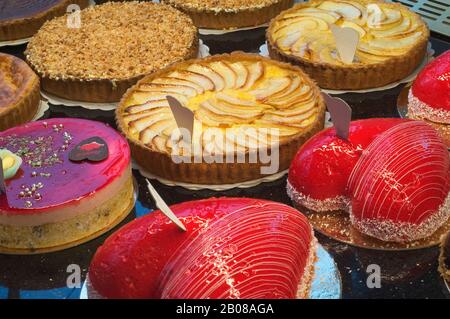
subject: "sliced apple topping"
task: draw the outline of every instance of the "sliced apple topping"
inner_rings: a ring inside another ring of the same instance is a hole
[[[221,91],[225,89],[226,85],[224,78],[219,74],[211,68],[209,66],[197,64],[193,64],[188,67],[188,71],[194,72],[202,75],[208,78],[214,83],[214,87],[215,91]]]
[[[300,10],[299,9],[296,13],[290,14],[286,14],[281,21],[283,23],[289,23],[293,18],[302,17],[314,17],[319,18],[330,24],[330,23],[334,23],[341,18],[341,15],[335,12],[331,11],[329,11],[317,8],[304,8]]]
[[[150,116],[153,114],[161,112],[165,112],[165,109],[163,108],[152,108],[154,109],[145,110],[137,113],[129,114],[124,115],[124,119],[126,122],[130,122],[138,120],[142,118]]]
[[[248,92],[255,96],[258,101],[264,101],[268,99],[272,96],[284,90],[290,86],[293,80],[289,77],[282,77],[278,78],[269,78],[264,84],[258,88]]]
[[[151,143],[149,143],[149,146],[153,147],[155,150],[161,153],[166,153],[169,151],[166,145],[168,139],[160,136],[156,136],[152,138]]]
[[[125,107],[125,112],[128,113],[132,114],[141,112],[146,110],[150,110],[156,108],[164,107],[168,107],[168,103],[166,99],[161,99],[163,100],[157,100],[151,101],[141,104],[135,105],[131,105],[126,108]]]
[[[316,104],[316,102],[313,98],[312,100],[310,100],[306,103],[296,104],[293,106],[289,108],[280,110],[269,110],[265,113],[268,114],[280,116],[288,116],[288,117],[301,115],[306,113],[315,108]]]
[[[363,14],[363,13],[358,7],[353,4],[340,1],[341,2],[333,1],[323,1],[318,7],[318,8],[337,13],[344,17],[345,19],[352,20],[360,18]]]
[[[301,37],[297,39],[297,40],[291,47],[290,49],[292,53],[296,56],[297,56],[309,59],[311,52],[309,48],[309,41],[305,38],[307,37]]]
[[[299,88],[302,83],[302,81],[300,77],[296,75],[292,76],[290,76],[291,81],[289,86],[288,86],[283,90],[280,91],[276,93],[271,96],[271,100],[274,99],[282,98],[291,95],[295,90],[299,89]]]
[[[246,84],[249,73],[248,69],[241,63],[240,62],[236,62],[234,63],[230,63],[229,66],[234,72],[236,75],[235,87],[236,89],[241,88]]]
[[[173,132],[176,128],[176,124],[174,120],[172,119],[162,119],[156,121],[147,127],[143,129],[140,133],[139,138],[144,144],[148,144],[153,138],[153,137],[164,134],[165,135],[170,137],[172,130]]]
[[[289,126],[296,127],[304,127],[309,125],[310,124],[306,123],[303,122],[316,114],[317,110],[316,108],[311,108],[313,109],[310,109],[306,112],[298,115],[292,116],[278,115],[266,113],[261,119],[260,122],[263,123],[272,123]]]
[[[233,69],[226,63],[221,61],[217,62],[214,62],[209,65],[214,71],[222,77],[225,83],[225,89],[235,88],[236,84],[236,80],[237,76]]]
[[[410,17],[404,16],[401,23],[393,27],[381,30],[378,29],[374,29],[370,31],[371,34],[376,37],[397,37],[405,35],[414,31],[418,26],[417,22],[413,23]]]
[[[388,8],[384,7],[386,8],[382,8],[383,13],[382,18],[378,21],[374,21],[371,23],[367,24],[369,28],[381,29],[385,29],[394,27],[402,22],[402,15],[400,11],[396,9],[392,9]]]
[[[206,91],[212,91],[216,88],[212,80],[206,76],[201,74],[184,70],[180,71],[176,71],[168,75],[168,77],[175,78],[180,78],[190,82],[201,87]]]
[[[159,92],[164,93],[167,95],[171,93],[175,93],[181,95],[183,95],[189,97],[193,97],[197,95],[197,91],[193,88],[189,86],[183,85],[175,85],[161,84],[153,83],[145,84],[145,83],[140,86],[140,90],[148,92]]]
[[[182,94],[177,93],[173,92],[155,92],[141,91],[140,88],[134,92],[132,97],[133,101],[137,104],[143,104],[148,102],[166,100],[166,96],[168,95],[172,96],[177,99],[183,104],[185,104],[189,101],[188,97]]]
[[[218,103],[222,104],[226,104],[230,107],[232,107],[243,111],[250,112],[255,112],[264,110],[266,107],[253,101],[241,99],[233,96],[228,95],[224,93],[218,93],[216,96]]]
[[[137,132],[140,132],[149,126],[158,121],[166,119],[170,119],[172,115],[170,111],[167,109],[165,110],[160,110],[160,112],[156,112],[148,114],[147,115],[137,119],[133,120],[128,123],[129,127],[130,127]]]
[[[278,47],[282,49],[287,50],[289,49],[302,37],[303,31],[298,30],[291,33],[289,33],[285,36],[281,36],[276,38],[275,40]]]
[[[246,120],[251,120],[261,115],[262,109],[251,110],[249,109],[234,107],[232,105],[218,101],[213,101],[209,100],[202,103],[201,108],[205,109],[217,115],[237,117],[238,118]]]
[[[249,64],[248,66],[249,76],[247,77],[247,81],[245,85],[242,87],[244,90],[251,89],[259,79],[263,77],[264,73],[264,66],[261,62],[257,61],[259,62]]]
[[[162,78],[157,78],[151,82],[154,84],[158,84],[176,86],[186,86],[191,88],[195,90],[197,94],[202,94],[205,92],[205,88],[202,86],[194,82],[180,78],[170,77],[160,77]]]
[[[314,94],[313,91],[309,85],[302,85],[299,89],[292,92],[291,94],[275,98],[268,101],[266,103],[275,107],[279,109],[286,109],[291,107],[294,105],[304,103],[313,98]]]
[[[364,52],[381,56],[396,56],[401,55],[412,46],[413,46],[417,39],[421,36],[421,32],[416,32],[408,36],[397,39],[395,41],[389,38],[375,38],[368,42],[363,42],[358,45],[358,49]]]

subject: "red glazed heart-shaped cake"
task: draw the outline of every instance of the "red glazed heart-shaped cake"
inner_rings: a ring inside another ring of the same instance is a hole
[[[352,196],[350,217],[352,221],[352,225],[363,233],[387,241],[403,242],[427,237],[433,233],[448,219],[450,212],[450,199],[448,195],[450,186],[449,173],[449,157],[447,149],[433,128],[424,122],[412,121],[397,125],[387,131],[376,138],[365,151],[357,163],[350,177],[348,187]]]
[[[408,101],[408,115],[413,118],[428,121],[432,126],[438,130],[440,134],[444,139],[448,146],[450,146],[450,49],[428,64],[419,74],[415,80],[409,92]]]
[[[288,180],[288,194],[297,204],[316,211],[328,211],[345,209],[348,204],[348,195],[346,191],[347,182],[353,168],[363,152],[376,136],[395,125],[406,121],[401,119],[370,119],[351,122],[348,140],[344,140],[337,136],[334,126],[315,135],[299,150],[290,166]]]
[[[334,128],[321,132],[308,141],[298,152],[290,168],[287,189],[292,200],[297,204],[316,211],[350,210],[352,225],[364,234],[386,241],[406,242],[430,236],[450,217],[450,206],[448,194],[450,189],[449,160],[447,148],[433,128],[424,122],[398,119],[372,119],[352,122],[348,141],[336,136]]]
[[[174,205],[170,208],[186,226],[188,232],[183,232],[159,211],[135,220],[122,228],[110,237],[97,251],[90,266],[89,275],[91,285],[90,294],[94,291],[94,295],[109,298],[181,298],[185,299],[226,298],[286,298],[307,297],[313,272],[313,264],[315,257],[316,240],[306,218],[296,210],[286,205],[263,200],[240,198],[213,198]]]

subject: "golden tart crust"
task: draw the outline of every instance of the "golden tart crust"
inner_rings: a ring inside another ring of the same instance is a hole
[[[258,135],[256,146],[245,145],[235,140],[230,143],[234,150],[241,150],[245,157],[245,163],[227,162],[226,158],[228,142],[211,144],[207,132],[216,131],[223,132],[217,136],[224,137],[226,129],[230,129],[238,135],[241,129],[279,129],[279,160],[278,173],[288,168],[293,157],[301,145],[324,127],[325,104],[315,83],[298,67],[265,58],[258,55],[235,52],[231,54],[219,55],[177,63],[142,79],[124,95],[116,112],[116,119],[119,129],[127,138],[130,144],[133,156],[137,163],[147,171],[153,174],[169,180],[194,184],[230,184],[258,179],[265,176],[261,173],[262,162],[260,158],[253,162],[249,160],[250,154],[264,144]],[[173,96],[194,113],[194,130],[192,140],[199,141],[203,152],[208,149],[209,154],[219,154],[223,161],[208,162],[204,160],[196,163],[194,159],[195,151],[188,154],[192,162],[174,162],[172,156],[174,149],[172,135],[177,127],[166,98],[167,94]]]
[[[8,41],[28,38],[34,35],[45,22],[58,16],[65,15],[67,8],[70,4],[75,4],[80,6],[80,8],[86,8],[89,4],[89,0],[39,0],[35,1],[29,0],[20,0],[18,1],[10,1],[11,9],[20,13],[15,17],[7,17],[3,20],[0,16],[0,41]],[[33,7],[36,7],[36,12],[33,12]],[[23,14],[20,14],[22,9]],[[4,15],[8,14],[6,11]]]
[[[419,16],[400,4],[373,0],[313,0],[295,6],[283,12],[272,21],[267,31],[268,48],[271,57],[283,61],[301,66],[322,88],[333,89],[348,89],[353,90],[378,87],[386,85],[404,78],[411,73],[422,61],[426,53],[429,36],[429,31],[426,25]],[[342,27],[351,27],[358,31],[361,35],[354,62],[350,64],[345,64],[340,61],[329,25],[332,22]],[[372,10],[367,10],[368,6],[376,4],[382,10],[381,23],[376,25],[372,21]],[[308,31],[302,33],[303,28]]]
[[[184,12],[190,15],[197,27],[212,29],[228,29],[258,26],[268,22],[282,11],[292,6],[295,0],[162,0],[163,3],[167,3]]]
[[[31,121],[37,112],[40,102],[40,91],[39,78],[24,61],[11,55],[0,53],[0,131]]]
[[[145,75],[156,71],[178,61],[196,57],[198,53],[198,31],[189,17],[181,12],[167,5],[133,1],[134,2],[119,3],[111,2],[81,10],[81,28],[75,29],[67,28],[66,17],[60,17],[46,23],[31,40],[26,51],[26,59],[41,78],[43,90],[57,96],[71,100],[93,102],[117,102],[130,86],[134,84]]]

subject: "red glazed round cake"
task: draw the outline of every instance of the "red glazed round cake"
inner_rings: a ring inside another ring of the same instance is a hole
[[[187,232],[181,231],[159,211],[135,220],[122,228],[106,240],[103,246],[98,249],[94,257],[89,270],[90,287],[89,291],[90,297],[119,298],[225,299],[230,298],[285,298],[308,297],[310,284],[313,274],[313,264],[315,259],[316,241],[311,227],[305,217],[295,209],[285,205],[264,200],[241,198],[214,198],[172,205],[171,209],[186,226]]]
[[[0,146],[3,162],[4,173],[10,162],[20,158],[18,170],[6,179],[6,194],[0,194],[0,252],[23,253],[52,251],[72,246],[88,240],[108,230],[124,218],[133,206],[133,190],[129,148],[125,139],[117,132],[103,123],[77,119],[51,119],[44,121],[38,121],[4,131],[0,135]],[[101,158],[97,158],[99,154],[103,154]]]
[[[450,49],[428,64],[419,74],[415,80],[409,92],[408,101],[408,115],[412,118],[425,120],[439,131],[445,142],[450,148]]]
[[[450,183],[450,164],[447,148],[433,128],[425,122],[397,119],[372,119],[356,121],[351,123],[348,141],[336,137],[334,127],[316,135],[301,148],[290,168],[287,188],[291,199],[297,204],[316,211],[349,210],[352,225],[362,233],[385,241],[406,242],[428,237],[447,221],[450,215],[450,201],[449,197]]]

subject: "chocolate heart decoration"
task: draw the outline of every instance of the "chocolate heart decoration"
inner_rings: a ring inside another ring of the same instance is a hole
[[[71,161],[78,162],[86,160],[90,161],[97,162],[105,160],[108,156],[109,152],[107,143],[103,139],[99,137],[92,137],[82,141],[74,147],[69,154],[69,158]]]

